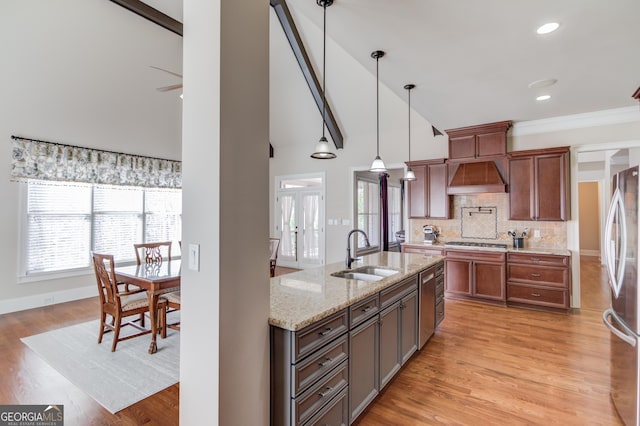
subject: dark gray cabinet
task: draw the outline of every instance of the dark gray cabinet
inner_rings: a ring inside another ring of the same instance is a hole
[[[350,363],[349,381],[350,421],[354,421],[377,395],[379,391],[378,362],[379,333],[378,328],[378,316],[369,319],[349,333],[350,345],[349,355]]]

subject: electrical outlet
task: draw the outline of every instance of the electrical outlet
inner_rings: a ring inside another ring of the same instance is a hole
[[[188,262],[190,270],[199,271],[199,244],[189,244],[189,258]]]
[[[540,230],[536,229],[537,230],[534,230],[533,234],[534,238],[540,238]]]

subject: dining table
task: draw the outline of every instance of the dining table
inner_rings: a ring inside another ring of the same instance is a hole
[[[147,291],[149,307],[151,327],[151,341],[148,352],[153,355],[157,350],[157,341],[158,327],[157,320],[158,310],[151,307],[157,307],[158,299],[159,295],[165,290],[171,288],[180,287],[181,275],[181,260],[166,261],[153,263],[144,263],[140,265],[121,266],[115,268],[116,281],[135,285]]]

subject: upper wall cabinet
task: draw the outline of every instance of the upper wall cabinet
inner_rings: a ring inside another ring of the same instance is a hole
[[[539,150],[519,151],[509,152],[509,219],[514,220],[562,221],[568,220],[569,214],[569,180],[568,176],[569,164],[569,147],[564,147]]]
[[[507,132],[511,125],[511,121],[499,122],[446,130],[449,140],[449,160],[460,160],[479,159],[506,155],[507,149]]]
[[[447,165],[444,158],[436,160],[418,161],[408,163],[406,164],[412,168],[417,180],[408,182],[408,194],[409,218],[428,218],[447,219],[451,218],[450,197],[447,193]]]

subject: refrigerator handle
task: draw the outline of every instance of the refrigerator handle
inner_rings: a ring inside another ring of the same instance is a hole
[[[623,283],[626,258],[626,237],[626,220],[624,212],[624,207],[622,197],[619,188],[616,188],[612,198],[607,217],[605,228],[605,242],[604,246],[607,269],[610,281],[610,285],[617,299]],[[617,236],[622,239],[620,247],[621,251],[618,256],[619,262],[617,271],[615,267],[615,248],[612,249],[613,223],[617,212],[621,212],[618,215],[619,224],[620,228]]]
[[[618,321],[614,314],[613,310],[610,308],[605,310],[602,318],[604,323],[609,329],[613,333],[622,340],[627,343],[633,347],[636,347],[637,338],[632,337],[634,333],[624,324],[622,322]],[[609,320],[611,317],[625,332],[620,331],[615,327],[612,324]]]

